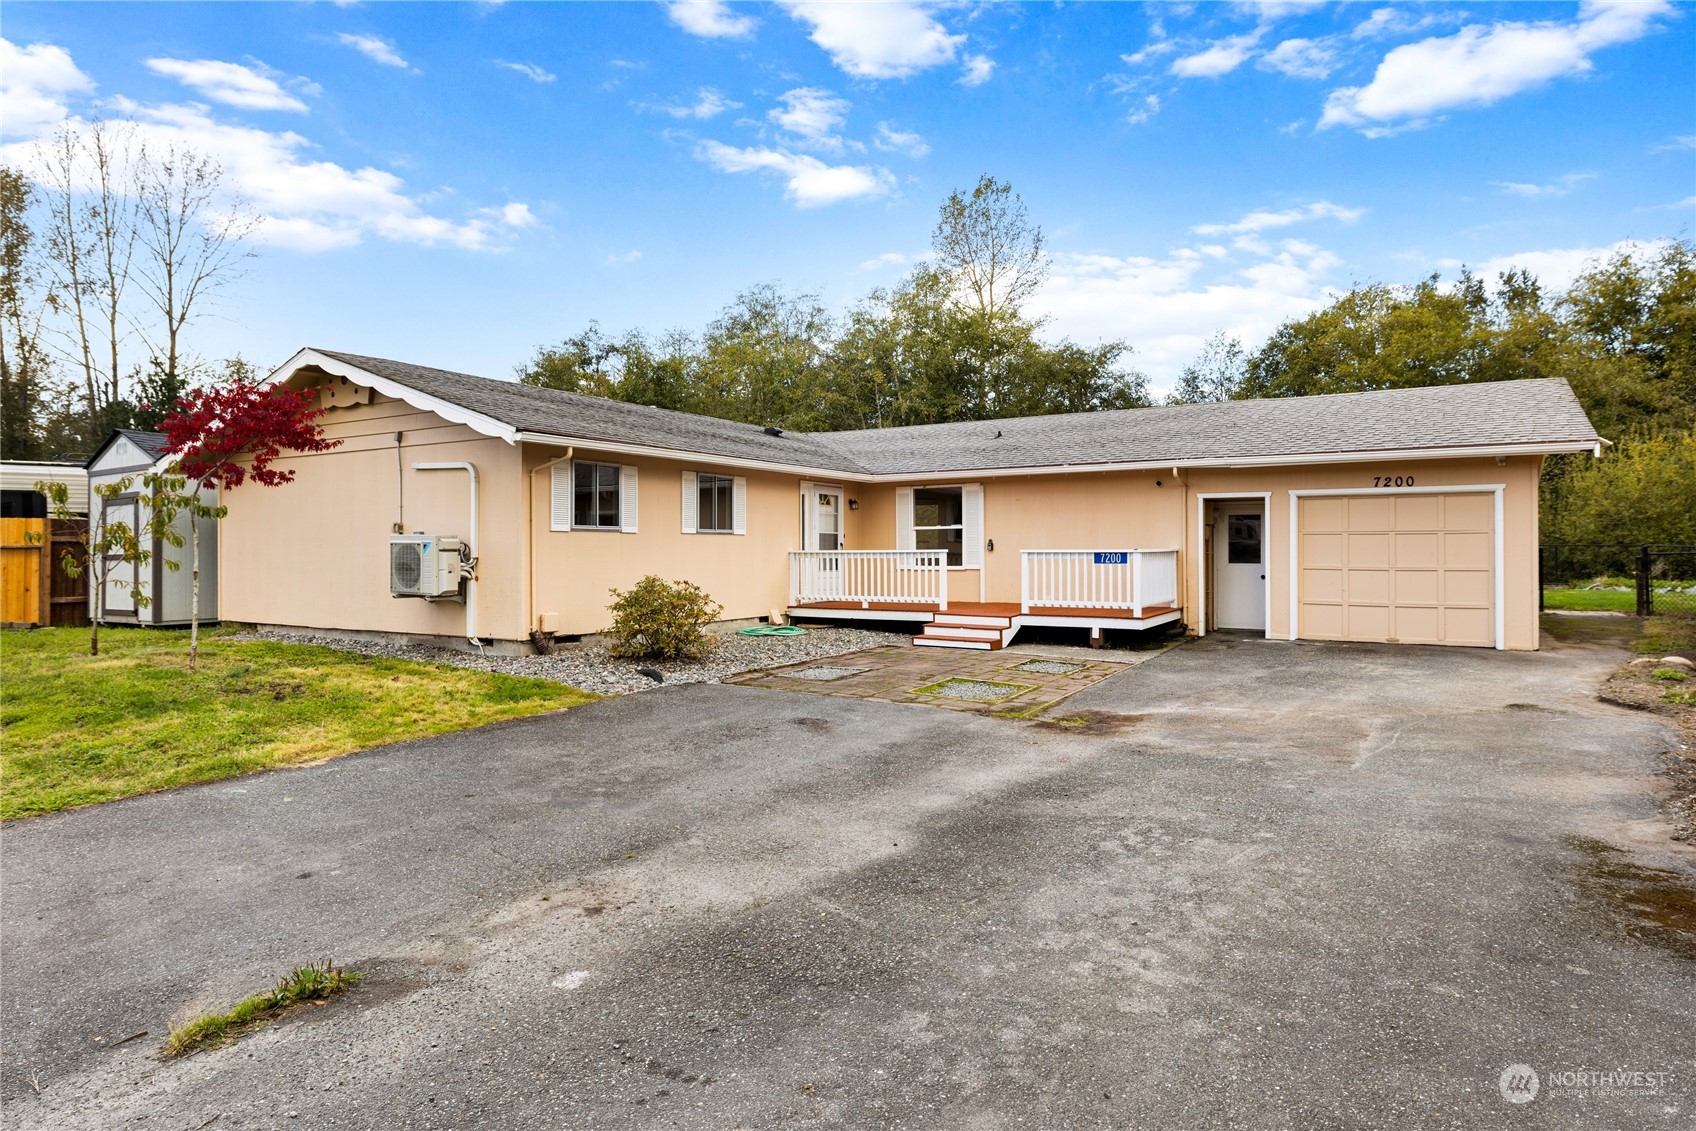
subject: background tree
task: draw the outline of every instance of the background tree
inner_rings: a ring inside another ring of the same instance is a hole
[[[12,460],[39,460],[47,457],[43,416],[49,364],[41,345],[42,306],[37,293],[40,269],[27,217],[35,190],[26,177],[13,167],[0,165],[0,458]]]
[[[338,446],[341,441],[326,439],[316,421],[326,410],[316,406],[317,390],[262,385],[249,367],[238,359],[230,363],[221,382],[185,394],[160,424],[175,460],[169,494],[175,508],[190,513],[192,574],[190,672],[197,667],[200,586],[200,520],[221,518],[228,512],[220,494],[250,480],[268,488],[293,482],[295,471],[271,466],[286,452],[322,452]],[[203,495],[209,490],[215,492],[216,503],[205,503]]]
[[[1221,330],[1208,339],[1197,358],[1182,370],[1179,379],[1165,402],[1170,405],[1191,404],[1224,401],[1235,397],[1243,383],[1245,375],[1246,353],[1240,341]]]
[[[139,274],[140,287],[153,308],[149,343],[168,381],[180,381],[184,370],[182,332],[214,294],[241,276],[243,262],[253,256],[245,243],[260,222],[242,201],[231,199],[218,161],[189,147],[173,144],[140,155],[133,184],[139,225],[138,236],[143,251]]]

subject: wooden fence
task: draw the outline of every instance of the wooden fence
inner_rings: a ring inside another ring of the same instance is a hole
[[[84,521],[37,518],[0,518],[0,623],[7,627],[70,626],[88,624],[86,570],[73,578],[65,572],[62,558],[68,548],[80,564],[84,560],[79,538]]]

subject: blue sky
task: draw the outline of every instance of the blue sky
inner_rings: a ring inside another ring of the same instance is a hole
[[[131,118],[150,139],[183,141],[212,153],[265,219],[248,273],[189,334],[198,352],[275,364],[306,343],[506,377],[533,349],[598,319],[605,328],[698,329],[740,289],[767,280],[818,293],[836,309],[898,279],[925,250],[940,198],[986,171],[1013,183],[1048,236],[1055,270],[1032,308],[1050,316],[1053,336],[1125,338],[1157,386],[1166,385],[1212,331],[1226,328],[1254,346],[1278,323],[1352,284],[1522,264],[1555,282],[1622,242],[1690,236],[1696,209],[1696,8],[1666,4],[875,4],[82,4],[8,3],[0,66],[6,160],[28,163],[31,140],[65,118]]]

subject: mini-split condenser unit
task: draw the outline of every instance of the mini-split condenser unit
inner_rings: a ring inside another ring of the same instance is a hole
[[[397,597],[417,597],[433,600],[461,599],[461,582],[467,576],[463,540],[454,536],[412,534],[390,536],[391,595]]]

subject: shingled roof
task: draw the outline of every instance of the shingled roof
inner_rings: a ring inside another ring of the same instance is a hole
[[[492,379],[390,360],[320,349],[314,351],[495,420],[521,432],[634,445],[853,474],[864,470],[851,458],[802,433],[767,434],[760,426]]]
[[[589,441],[595,440],[856,476],[916,474],[1130,464],[1153,465],[1337,457],[1355,453],[1462,450],[1484,448],[1577,449],[1601,442],[1568,384],[1562,379],[1522,380],[1305,397],[1135,409],[840,432],[767,434],[761,427],[336,351],[313,351],[525,432]]]
[[[1558,379],[1534,379],[1278,399],[1251,400],[818,434],[816,440],[845,454],[873,475],[1124,463],[1173,464],[1395,451],[1596,444],[1600,439],[1566,381]]]

